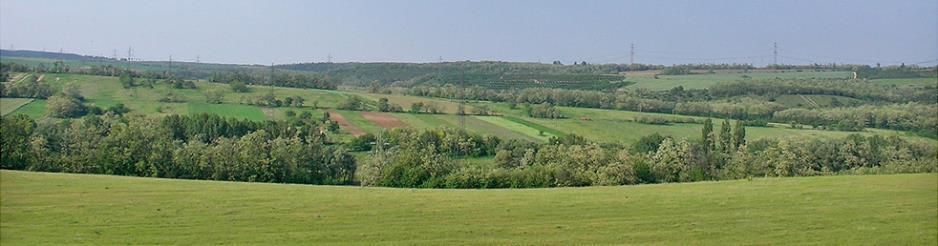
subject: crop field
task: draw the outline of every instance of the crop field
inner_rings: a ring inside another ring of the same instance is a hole
[[[841,105],[850,105],[863,102],[860,100],[848,97],[829,95],[782,95],[775,98],[775,102],[790,107],[802,107],[806,108],[829,107],[836,100]]]
[[[392,115],[388,113],[372,112],[361,112],[362,117],[383,128],[388,129],[401,128],[407,125]]]
[[[791,71],[779,72],[767,72],[735,73],[696,74],[688,75],[659,75],[657,80],[653,77],[643,76],[630,77],[626,80],[635,83],[625,88],[642,88],[652,90],[667,90],[678,86],[682,86],[686,89],[705,89],[722,82],[729,82],[748,79],[743,77],[744,75],[754,79],[764,79],[779,78],[783,79],[800,78],[845,78],[852,75],[852,73],[839,71],[833,72],[817,72],[811,71],[795,72]]]
[[[112,176],[41,173],[0,170],[0,213],[0,245],[69,244],[164,244],[202,242],[225,244],[344,243],[431,244],[602,244],[670,242],[686,244],[766,244],[789,243],[833,244],[924,244],[938,240],[938,199],[938,176],[931,174],[781,178],[760,178],[752,180],[610,187],[496,190],[450,190],[342,187],[159,179]]]
[[[458,107],[459,103],[447,100],[442,100],[413,96],[401,95],[379,94],[359,92],[350,92],[376,102],[381,98],[387,98],[389,103],[402,106],[404,110],[408,110],[410,105],[417,102],[424,103],[434,103],[439,106],[443,113],[450,114],[456,114],[458,111]],[[467,112],[471,111],[471,106],[467,105],[464,105]]]

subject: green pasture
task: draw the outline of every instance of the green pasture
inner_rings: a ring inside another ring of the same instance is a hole
[[[12,171],[0,170],[0,245],[136,244],[277,244],[498,244],[738,244],[867,244],[932,245],[938,238],[938,175],[926,174],[776,178],[758,178],[751,180],[609,187],[485,190],[447,190],[346,187],[205,181]]]

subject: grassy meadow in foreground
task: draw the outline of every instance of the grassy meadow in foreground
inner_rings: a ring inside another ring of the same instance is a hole
[[[443,190],[343,187],[176,180],[90,175],[2,171],[0,191],[0,245],[68,244],[160,244],[183,243],[269,244],[354,243],[440,244],[451,243],[491,244],[533,243],[538,244],[646,243],[657,242],[719,244],[733,243],[748,244],[807,243],[834,244],[933,244],[938,238],[938,176],[931,174],[778,178],[718,182],[608,187],[500,190]]]

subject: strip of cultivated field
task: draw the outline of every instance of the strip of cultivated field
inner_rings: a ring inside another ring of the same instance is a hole
[[[294,185],[178,180],[108,176],[1,171],[0,176],[0,245],[71,244],[190,244],[194,242],[210,244],[307,244],[339,243],[446,244],[618,244],[635,243],[712,244],[929,244],[938,240],[938,177],[934,174],[776,178],[734,181],[611,187],[497,190],[431,190]]]

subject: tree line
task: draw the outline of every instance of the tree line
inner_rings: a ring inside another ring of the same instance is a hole
[[[368,160],[361,164],[359,178],[364,185],[402,187],[442,188],[513,188],[614,185],[732,179],[760,176],[805,176],[862,173],[929,172],[938,171],[934,146],[926,143],[909,142],[894,136],[889,137],[852,135],[842,139],[791,139],[747,141],[741,121],[734,126],[725,120],[718,130],[707,119],[699,142],[673,138],[655,134],[644,137],[637,143],[630,146],[604,145],[593,143],[575,135],[552,139],[544,144],[513,140],[503,141],[451,130],[435,130],[422,132],[413,130],[398,130],[375,136],[369,134],[367,142],[375,143]],[[493,156],[492,164],[471,163],[464,157]]]
[[[462,87],[450,85],[437,87],[417,86],[401,91],[408,95],[466,100],[477,100],[532,105],[549,105],[664,113],[710,117],[719,117],[750,121],[769,121],[810,125],[839,130],[861,130],[868,127],[911,131],[930,137],[938,136],[935,130],[938,126],[934,119],[935,104],[938,100],[938,87],[928,86],[920,88],[886,86],[860,81],[809,80],[766,80],[762,81],[744,81],[721,84],[708,89],[686,90],[680,87],[665,91],[651,91],[640,89],[608,92],[538,88],[528,88],[517,90],[492,90],[479,87]],[[855,106],[843,106],[815,109],[792,108],[772,101],[773,97],[790,94],[818,94],[846,96],[870,100],[867,104]],[[831,114],[824,117],[817,116],[819,112],[856,112]],[[884,105],[883,101],[895,103]]]
[[[211,115],[152,117],[106,114],[102,116],[86,116],[79,120],[45,121],[37,122],[22,115],[0,118],[3,154],[0,163],[4,169],[62,172],[89,173],[174,178],[318,184],[350,184],[354,182],[355,160],[343,147],[328,143],[325,131],[320,128],[321,123],[316,120],[277,121],[257,122],[229,119]]]
[[[294,117],[289,120],[259,122],[227,118],[206,114],[185,116],[177,115],[159,117],[106,115],[92,115],[76,120],[36,121],[22,115],[0,118],[1,167],[5,169],[106,174],[195,179],[322,184],[359,184],[373,186],[439,188],[511,188],[611,185],[733,179],[760,176],[799,176],[861,173],[938,172],[935,147],[928,143],[910,142],[897,137],[851,135],[842,139],[771,139],[747,141],[744,123],[724,121],[716,128],[711,120],[705,120],[700,141],[693,141],[652,134],[629,146],[613,144],[597,144],[572,134],[543,143],[509,140],[447,128],[426,130],[396,129],[374,135],[366,134],[344,144],[333,143],[328,136],[330,130],[325,118]],[[360,164],[349,152],[354,151],[370,151]],[[478,157],[492,161],[475,162]]]

